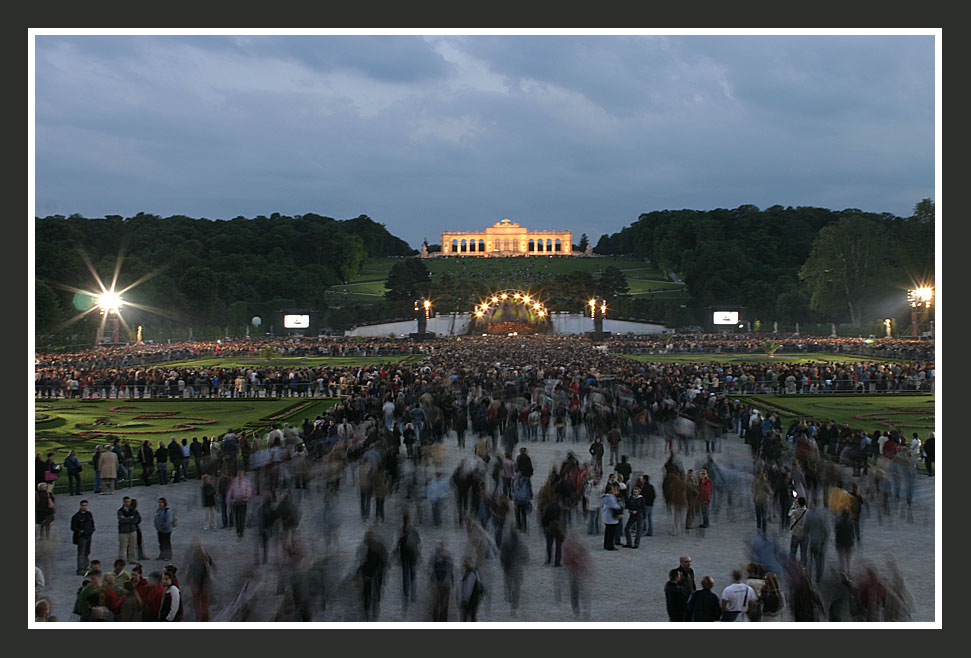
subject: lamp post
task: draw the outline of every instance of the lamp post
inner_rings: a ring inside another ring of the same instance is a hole
[[[928,286],[924,286],[919,288],[908,290],[908,301],[911,307],[912,313],[912,337],[918,337],[918,310],[922,308],[929,308],[933,300],[934,293],[934,289]]]

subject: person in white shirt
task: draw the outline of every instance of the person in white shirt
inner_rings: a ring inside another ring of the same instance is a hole
[[[743,577],[741,570],[735,568],[732,572],[733,583],[724,588],[721,597],[721,606],[723,613],[722,621],[734,621],[741,622],[748,621],[746,614],[748,604],[752,601],[757,600],[757,595],[754,589],[742,581]]]
[[[912,440],[910,444],[910,451],[911,455],[914,459],[918,459],[921,454],[921,448],[922,444],[920,439],[916,431],[912,436]]]

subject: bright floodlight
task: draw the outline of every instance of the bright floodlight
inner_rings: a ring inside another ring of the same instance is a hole
[[[932,288],[926,286],[908,291],[908,297],[911,305],[916,307],[921,306],[929,306],[932,300],[934,292]]]
[[[103,312],[117,312],[119,308],[123,305],[123,301],[118,293],[111,291],[107,291],[96,297],[96,303],[99,309]]]

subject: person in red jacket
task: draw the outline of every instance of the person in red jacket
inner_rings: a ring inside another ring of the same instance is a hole
[[[147,592],[142,594],[143,602],[143,613],[145,621],[157,621],[158,619],[164,593],[164,589],[161,583],[162,577],[162,572],[152,572],[148,577],[148,583]]]
[[[698,491],[699,503],[701,507],[703,518],[702,528],[707,528],[710,526],[709,519],[709,508],[711,500],[712,488],[712,482],[709,478],[706,469],[700,469],[699,474]]]

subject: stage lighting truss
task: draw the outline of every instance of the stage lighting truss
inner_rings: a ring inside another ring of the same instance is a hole
[[[476,318],[483,318],[486,314],[495,310],[500,304],[507,303],[523,304],[525,306],[531,306],[533,310],[540,319],[545,319],[548,313],[544,304],[533,295],[525,291],[514,289],[507,289],[499,291],[487,296],[475,307],[474,314]]]

